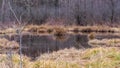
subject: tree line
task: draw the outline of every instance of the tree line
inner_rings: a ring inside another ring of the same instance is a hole
[[[18,19],[22,21],[20,22],[26,22],[34,24],[43,24],[48,22],[52,20],[57,21],[63,20],[62,21],[63,23],[67,25],[73,25],[71,24],[82,25],[87,25],[104,24],[108,25],[115,24],[120,24],[120,0],[0,0],[0,19],[1,23],[5,23],[16,22],[16,19],[14,15],[15,14]],[[12,9],[14,12],[14,13],[11,11],[10,6],[11,4]],[[55,23],[54,21],[53,23]]]

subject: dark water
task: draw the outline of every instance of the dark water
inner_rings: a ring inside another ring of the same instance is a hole
[[[32,58],[33,59],[40,56],[41,54],[46,53],[50,53],[54,51],[56,51],[67,48],[71,48],[73,47],[77,49],[83,48],[87,48],[92,47],[86,42],[88,42],[88,38],[87,35],[66,35],[59,37],[52,35],[39,36],[35,35],[23,35],[22,38],[22,47],[23,45],[22,49],[22,53],[25,55],[27,55],[27,56]],[[13,40],[14,39],[16,39],[19,43],[18,37],[14,36]]]
[[[88,44],[89,38],[88,40],[88,35],[84,34],[86,35],[82,34],[83,35],[79,34],[75,35],[70,34],[66,34],[66,35],[59,36],[49,35],[23,35],[22,38],[22,54],[23,54],[31,58],[32,59],[34,59],[38,57],[42,54],[47,53],[52,53],[50,52],[61,50],[67,48],[71,48],[73,47],[77,49],[90,48],[92,47]],[[96,35],[95,38],[97,39],[112,38],[120,38],[120,36],[112,35]],[[19,44],[19,36],[17,35],[15,36],[10,37],[12,38],[5,37],[10,40],[14,40],[18,42]]]

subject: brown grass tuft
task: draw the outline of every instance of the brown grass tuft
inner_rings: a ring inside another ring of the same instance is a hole
[[[10,48],[14,49],[18,49],[19,48],[19,44],[18,43],[14,41],[10,41],[4,38],[1,38],[0,41],[0,47],[4,49],[10,49]]]
[[[116,38],[112,39],[104,39],[100,40],[94,39],[95,40],[90,40],[89,43],[91,46],[97,46],[95,45],[99,46],[103,46],[114,47],[120,47],[120,39]]]

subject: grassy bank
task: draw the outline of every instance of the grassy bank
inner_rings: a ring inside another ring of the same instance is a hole
[[[5,38],[0,38],[0,49],[11,49],[9,48],[14,49],[18,49],[19,47],[19,46],[18,42],[14,41],[11,41]]]
[[[116,27],[102,26],[58,26],[44,25],[38,25],[40,26],[36,25],[29,25],[25,26],[25,28],[23,30],[23,32],[33,33],[38,34],[47,33],[51,33],[49,34],[58,32],[61,33],[65,32],[68,33],[76,33],[80,32],[85,33],[89,33],[93,32],[100,33],[120,33],[120,28]],[[11,33],[16,34],[17,30],[17,28],[9,28],[1,30],[0,29],[0,34],[10,34]]]
[[[24,56],[23,57],[23,68],[119,68],[120,66],[120,52],[119,48],[111,47],[107,48],[109,47],[104,48],[100,47],[101,48],[95,48],[83,50],[79,50],[75,49],[74,48],[61,50],[57,52],[55,52],[48,54],[44,54],[37,58],[39,59],[35,61],[30,61],[30,59]],[[20,55],[14,54],[13,53],[12,59],[12,63],[8,62],[9,58],[7,58],[7,56],[2,54],[1,56],[0,54],[1,59],[0,60],[0,64],[1,68],[9,68],[10,64],[13,64],[13,68],[18,68],[19,66],[19,61],[20,63],[19,56]]]
[[[105,39],[99,40],[97,39],[89,40],[89,42],[88,42],[91,46],[96,47],[106,46],[109,47],[120,47],[120,39],[119,38],[116,38],[112,39]]]

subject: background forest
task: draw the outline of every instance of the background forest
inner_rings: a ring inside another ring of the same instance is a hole
[[[2,25],[4,24],[8,24],[10,25],[14,23],[12,22],[17,22],[15,17],[14,15],[23,23],[27,22],[29,24],[54,24],[71,25],[84,25],[82,26],[91,25],[97,25],[95,24],[104,25],[102,24],[107,25],[113,26],[119,24],[120,24],[120,0],[0,0],[0,20]],[[13,11],[11,11],[10,7],[11,7]],[[14,10],[14,14],[13,12]]]

